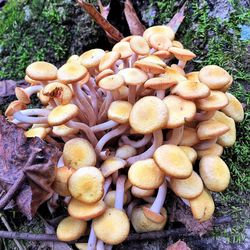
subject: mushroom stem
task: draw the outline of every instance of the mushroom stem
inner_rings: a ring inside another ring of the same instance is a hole
[[[140,97],[140,96],[144,90],[145,89],[143,84],[141,85],[137,88],[136,96],[139,97]]]
[[[89,140],[93,146],[97,146],[95,145],[99,142],[98,141],[94,133],[90,128],[89,126],[83,123],[78,122],[74,121],[69,121],[66,125],[69,127],[78,129],[83,131],[86,135]]]
[[[96,250],[105,250],[104,243],[102,240],[98,240],[96,246]]]
[[[215,111],[202,111],[197,113],[196,113],[194,117],[194,120],[199,121],[203,121],[211,119],[215,113]]]
[[[127,135],[126,137],[125,135],[121,137],[122,141],[126,144],[134,147],[135,148],[139,148],[144,146],[148,144],[150,141],[152,137],[152,135],[150,134],[146,135],[144,135],[144,136],[141,140],[135,141],[129,139]]]
[[[90,91],[91,101],[93,109],[96,114],[98,113],[98,101],[95,88],[94,87],[95,83],[93,78],[90,78],[90,79],[86,84],[89,88]]]
[[[58,161],[57,166],[59,168],[65,166],[63,158],[63,156],[62,154]]]
[[[163,137],[162,130],[158,130],[154,132],[153,133],[153,143],[150,148],[143,153],[129,158],[128,157],[127,162],[129,166],[136,162],[136,161],[141,160],[143,160],[152,157],[155,151],[158,147],[162,145],[163,141]]]
[[[93,226],[93,222],[92,221],[90,233],[89,235],[88,242],[87,250],[95,250],[97,238],[96,237]]]
[[[124,186],[126,178],[124,175],[122,175],[118,177],[116,184],[115,201],[115,206],[113,206],[117,209],[121,210],[123,209],[124,195]]]
[[[84,112],[87,116],[88,117],[89,125],[92,126],[96,124],[96,115],[93,109],[93,108],[83,93],[82,89],[81,88],[80,84],[76,83],[74,84],[72,84],[74,92],[76,96],[82,104],[82,105],[84,108]]]
[[[163,99],[165,96],[165,90],[156,90],[156,96],[161,99]]]
[[[106,160],[107,158],[111,156],[111,153],[109,149],[106,149],[102,151],[101,150],[100,157],[102,160]]]
[[[218,138],[214,138],[214,139],[203,140],[201,141],[197,144],[192,147],[196,150],[204,150],[209,149],[212,145],[216,143],[217,139]]]
[[[137,62],[138,56],[136,53],[133,53],[131,57],[130,56],[129,65],[130,68],[133,67],[133,66],[135,62],[136,60]]]
[[[148,203],[153,204],[153,203],[155,199],[155,198],[151,196],[149,197],[143,197],[143,200],[147,202]]]
[[[30,86],[24,89],[23,89],[27,95],[31,96],[31,95],[40,91],[43,87],[42,85],[32,85],[34,86]]]
[[[93,132],[99,132],[101,131],[110,129],[118,125],[118,123],[114,121],[110,120],[110,121],[105,122],[94,126],[90,128]]]
[[[100,152],[101,154],[102,149],[107,142],[113,138],[123,133],[127,130],[128,126],[129,125],[121,125],[116,128],[117,129],[112,130],[103,136],[96,145],[95,149],[96,153],[100,156]]]
[[[105,245],[105,250],[112,250],[113,246],[111,245]]]
[[[175,128],[168,133],[168,136],[170,133],[170,135],[167,141],[164,142],[164,144],[170,144],[177,145],[181,142],[183,135],[184,130],[184,126],[184,125],[177,128]]]
[[[107,193],[112,181],[112,178],[110,177],[108,177],[105,181],[103,189],[104,189],[104,193],[103,196],[104,198]]]
[[[139,204],[139,200],[135,199],[137,200],[133,200],[132,203],[131,201],[126,210],[126,211],[129,218],[131,217],[133,209],[135,209],[133,208]]]
[[[106,95],[105,100],[102,105],[99,111],[98,116],[98,122],[102,122],[105,118],[106,120],[107,114],[107,110],[108,112],[109,107],[111,104],[113,100],[113,97],[111,92],[107,92],[107,97]]]
[[[180,68],[184,69],[184,68],[186,65],[187,61],[183,61],[179,60],[178,65]]]
[[[181,199],[185,205],[189,206],[190,208],[190,204],[188,200],[183,198],[181,198]]]
[[[129,87],[128,102],[129,102],[133,104],[135,103],[136,97],[136,86],[134,85],[130,85]]]
[[[80,120],[84,123],[88,123],[88,120],[85,114],[83,105],[81,103],[77,98],[74,98],[73,101],[73,103],[77,105],[81,112],[78,113],[78,116]]]
[[[47,118],[48,114],[49,116],[50,111],[45,109],[29,109],[25,110],[21,110],[17,112],[13,115],[14,119],[15,119],[21,122],[25,123],[29,123],[31,124],[35,123],[39,124],[43,123],[47,124],[48,123]],[[40,117],[31,117],[33,116],[42,116]]]
[[[160,213],[160,211],[164,204],[166,196],[167,190],[167,185],[165,179],[163,183],[160,187],[159,187],[157,195],[153,203],[150,208],[150,210],[158,214]]]

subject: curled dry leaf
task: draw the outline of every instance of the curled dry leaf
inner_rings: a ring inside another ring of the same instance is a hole
[[[165,249],[167,250],[191,250],[184,241],[178,240],[176,243],[172,244]]]
[[[184,3],[180,10],[177,12],[167,25],[168,26],[176,33],[178,29],[185,17],[184,15],[185,7],[186,7],[185,3]]]
[[[133,35],[142,35],[146,28],[145,27],[140,21],[131,2],[130,0],[126,0],[124,6],[125,6],[124,11],[125,16],[130,30],[130,33]]]
[[[29,219],[35,214],[38,208],[42,203],[50,198],[53,192],[51,186],[54,180],[55,175],[54,168],[59,157],[59,153],[58,149],[51,145],[46,144],[46,143],[38,138],[27,139],[24,135],[23,129],[15,127],[16,125],[8,123],[4,117],[0,115],[0,156],[1,154],[0,163],[0,192],[2,195],[0,199],[0,207],[3,208],[9,203],[12,198],[14,199],[19,210]]]
[[[183,223],[187,230],[192,233],[197,234],[201,236],[212,230],[213,226],[213,218],[210,219],[202,223],[201,223],[194,219],[192,214],[190,210],[183,202],[178,199],[174,213],[174,220],[179,222]]]

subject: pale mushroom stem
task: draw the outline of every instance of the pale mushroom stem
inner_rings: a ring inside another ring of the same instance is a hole
[[[150,204],[154,204],[153,203],[155,199],[156,198],[149,196],[151,197],[144,197],[143,200]]]
[[[142,85],[140,85],[137,89],[136,96],[139,97],[140,97],[145,88],[144,87],[143,83]]]
[[[69,127],[78,129],[84,132],[89,140],[93,146],[96,146],[98,142],[98,141],[93,131],[91,130],[89,126],[83,123],[78,122],[74,121],[69,121],[66,125]]]
[[[64,166],[64,163],[63,156],[62,154],[58,161],[57,166],[59,168]]]
[[[183,203],[190,207],[190,204],[188,200],[183,198],[180,199],[184,202]]]
[[[123,209],[124,195],[124,188],[126,177],[123,175],[122,175],[118,177],[116,184],[115,201],[115,206],[113,206],[117,209],[121,210]]]
[[[98,116],[98,122],[103,122],[103,120],[105,120],[107,116],[107,112],[113,100],[113,97],[111,92],[107,92],[107,96],[106,96],[104,101],[99,111]]]
[[[99,132],[101,131],[110,129],[118,125],[120,123],[118,123],[114,121],[111,120],[91,127],[89,128],[94,132]]]
[[[157,195],[151,207],[150,206],[150,210],[158,214],[160,213],[160,211],[164,204],[167,192],[167,185],[165,179],[163,183],[160,187],[159,187]]]
[[[196,113],[194,117],[194,120],[199,121],[203,121],[211,119],[214,115],[215,113],[215,111],[203,111]]]
[[[103,136],[96,145],[95,149],[96,153],[100,156],[100,154],[104,146],[108,141],[117,136],[123,133],[127,130],[128,126],[129,125],[121,125],[116,128],[117,129],[112,130]]]
[[[108,177],[105,181],[103,189],[104,189],[104,193],[103,196],[104,198],[107,193],[112,181],[112,178],[110,177]]]
[[[102,150],[100,154],[100,158],[103,160],[105,160],[112,155],[111,154],[111,153],[109,149],[106,149]]]
[[[88,120],[86,116],[85,111],[83,106],[77,98],[75,98],[71,101],[76,105],[77,105],[81,112],[78,113],[78,116],[80,120],[84,123],[88,123]]]
[[[40,91],[43,87],[42,85],[33,85],[35,86],[30,86],[24,89],[23,89],[27,95],[31,96],[31,95]]]
[[[179,60],[178,65],[180,68],[184,69],[186,65],[187,61],[185,61]]]
[[[91,101],[93,109],[96,114],[98,113],[98,101],[95,88],[94,87],[95,83],[93,78],[90,78],[90,79],[86,84],[89,88],[90,91]]]
[[[93,226],[93,222],[92,221],[90,233],[89,235],[88,242],[87,250],[95,250],[96,246],[97,239],[95,234]]]
[[[125,58],[124,60],[123,58],[123,68],[129,68],[130,64],[129,62],[129,58]]]
[[[158,130],[154,132],[153,133],[153,143],[150,148],[143,153],[129,158],[128,157],[127,162],[129,166],[136,162],[136,161],[141,160],[143,160],[152,157],[155,151],[158,147],[162,145],[163,141],[163,137],[162,130]]]
[[[48,122],[48,120],[47,119],[50,112],[49,110],[43,109],[28,109],[26,110],[21,110],[17,112],[13,115],[14,119],[15,119],[21,122],[26,123],[32,124],[36,123],[39,124],[43,123],[47,124]],[[39,117],[32,117],[34,116],[41,116]]]
[[[104,242],[102,240],[98,240],[96,246],[96,250],[105,250]]]
[[[136,85],[130,85],[129,87],[128,102],[132,103],[133,105],[135,103],[136,97]]]
[[[130,68],[133,67],[133,66],[135,62],[136,60],[137,62],[138,56],[136,53],[133,53],[131,57],[130,56],[129,65]]]
[[[117,181],[119,175],[119,172],[117,171],[115,171],[112,175],[112,181],[114,185],[115,183],[116,185]]]
[[[83,92],[81,88],[80,84],[76,83],[74,84],[72,84],[74,92],[76,96],[82,104],[85,110],[85,112],[84,112],[87,116],[88,117],[89,125],[92,126],[96,124],[96,120],[97,118],[92,106],[91,105],[88,101]]]
[[[156,92],[156,96],[161,99],[163,99],[165,96],[165,90],[157,90]]]
[[[106,243],[105,248],[105,250],[112,250],[113,246],[111,245],[107,245]]]
[[[181,142],[183,135],[184,130],[184,126],[184,125],[177,128],[175,128],[171,131],[170,132],[170,136],[167,141],[164,142],[164,144],[170,144],[177,145]]]
[[[150,141],[152,137],[152,134],[147,134],[149,135],[144,135],[144,136],[141,140],[135,141],[129,139],[127,135],[126,137],[125,135],[121,137],[121,138],[125,145],[126,144],[132,146],[135,148],[139,148],[144,146],[148,144]]]
[[[216,143],[217,139],[218,138],[212,138],[214,139],[203,140],[201,141],[197,144],[192,147],[196,150],[205,150],[209,149],[212,145]]]
[[[133,209],[135,209],[133,208],[139,204],[139,200],[135,199],[137,200],[133,200],[132,203],[131,201],[126,210],[126,212],[129,218],[131,217]]]

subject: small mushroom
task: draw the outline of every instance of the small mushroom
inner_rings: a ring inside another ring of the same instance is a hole
[[[149,41],[150,46],[156,50],[168,50],[172,45],[172,43],[170,39],[163,33],[153,33],[153,34],[149,36],[148,43]]]
[[[143,37],[148,41],[151,35],[154,34],[159,33],[157,34],[162,34],[169,38],[171,41],[174,40],[175,34],[173,30],[169,27],[165,25],[157,25],[159,26],[154,26],[146,29],[143,34]]]
[[[199,143],[200,141],[197,135],[196,129],[188,127],[185,127],[183,133],[182,138],[179,144],[181,146],[187,146],[191,147]]]
[[[108,208],[109,207],[114,208],[115,206],[116,195],[116,191],[114,190],[112,190],[108,192],[107,193],[104,198],[104,201]],[[128,197],[127,193],[124,193],[123,198],[123,205],[127,203],[128,199]]]
[[[132,195],[137,198],[144,198],[149,197],[153,195],[155,191],[154,189],[143,189],[139,188],[136,186],[132,186],[131,191]]]
[[[102,163],[100,169],[104,177],[107,177],[111,175],[116,172],[116,171],[125,167],[126,163],[126,161],[117,157],[111,157],[107,159]]]
[[[199,169],[200,175],[206,187],[210,190],[216,192],[220,192],[226,189],[229,184],[230,180],[230,173],[228,168],[226,164],[220,157],[212,155],[208,155],[203,157],[202,157],[199,164]]]
[[[154,155],[154,159],[157,164],[159,167],[165,174],[167,176],[184,179],[189,177],[192,173],[193,168],[191,163],[187,156],[186,155],[182,150],[182,149],[175,145],[162,145],[155,151]]]
[[[221,156],[223,152],[223,147],[220,145],[215,143],[208,148],[210,149],[202,150],[196,150],[197,154],[199,159],[203,157],[203,156],[212,155],[217,156]]]
[[[32,95],[40,91],[43,87],[40,85],[33,85],[35,86],[31,86],[24,89],[19,87],[16,87],[15,90],[15,94],[18,100],[25,104],[29,104],[31,101],[30,99],[31,95]]]
[[[115,157],[121,158],[119,159],[124,159],[124,160],[128,159],[128,158],[136,155],[136,150],[133,146],[129,145],[125,145],[127,144],[121,146],[116,150]]]
[[[76,240],[82,236],[83,236],[86,231],[87,227],[87,222],[82,220],[76,219],[70,216],[64,218],[59,224],[56,231],[57,238],[62,241],[71,241]]]
[[[73,173],[69,179],[68,184],[68,188],[72,196],[78,200],[88,204],[92,204],[97,202],[102,198],[103,194],[103,190],[104,178],[100,170],[95,167],[89,166],[91,167],[83,167],[78,169]]]
[[[108,69],[114,70],[114,66],[117,60],[119,60],[120,56],[120,53],[116,51],[110,51],[112,52],[107,52],[100,60],[99,66],[99,70],[100,72]]]
[[[14,113],[18,111],[26,109],[27,105],[22,102],[18,100],[14,100],[16,101],[12,101],[9,105],[5,112],[5,116],[13,116]]]
[[[129,120],[130,113],[132,109],[132,105],[130,102],[124,101],[115,101],[113,102],[112,102],[108,110],[108,118],[111,120],[116,122],[120,124],[124,124],[128,122]]]
[[[24,133],[27,138],[38,137],[41,139],[44,139],[46,136],[48,132],[46,128],[42,127],[38,127],[36,128],[31,128]]]

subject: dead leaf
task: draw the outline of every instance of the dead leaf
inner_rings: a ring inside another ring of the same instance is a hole
[[[142,35],[146,28],[145,27],[140,21],[131,2],[130,0],[126,0],[124,6],[125,4],[124,13],[129,27],[131,35]]]
[[[77,1],[82,8],[86,11],[87,11],[90,16],[95,20],[95,22],[99,25],[108,33],[110,37],[116,41],[120,41],[123,37],[119,30],[118,30],[103,17],[96,9],[92,4],[86,2],[81,0],[77,0]]]
[[[110,4],[106,5],[108,6],[103,6],[102,2],[101,1],[101,0],[96,1],[98,2],[98,7],[99,5],[101,15],[107,20],[108,15],[110,11]]]
[[[184,241],[178,240],[176,243],[172,244],[165,249],[167,250],[191,250]]]
[[[191,211],[189,207],[186,206],[183,202],[178,199],[176,204],[176,208],[174,212],[174,217],[175,221],[177,221],[183,223],[188,231],[192,233],[197,234],[200,236],[201,236],[207,233],[212,230],[213,226],[213,222],[212,224],[213,219],[211,219],[205,222],[201,223],[194,219]]]
[[[168,26],[176,33],[178,29],[185,17],[184,14],[185,8],[186,3],[184,3],[180,10],[177,12],[167,25]]]
[[[0,98],[3,97],[7,97],[13,95],[15,95],[15,87],[17,86],[21,86],[23,87],[28,85],[24,82],[26,81],[20,81],[16,82],[18,81],[8,80],[3,80],[1,81],[0,82]]]
[[[50,198],[53,193],[51,186],[54,180],[55,175],[54,168],[59,157],[59,153],[58,149],[51,145],[46,144],[44,141],[38,138],[27,139],[24,135],[24,131],[13,124],[9,124],[3,116],[0,116],[0,156],[1,154],[0,163],[0,192],[1,194],[4,190],[6,194],[2,195],[0,202],[1,205],[10,201],[8,198],[16,197],[14,199],[20,211],[29,219],[35,214],[38,208],[42,203]]]

